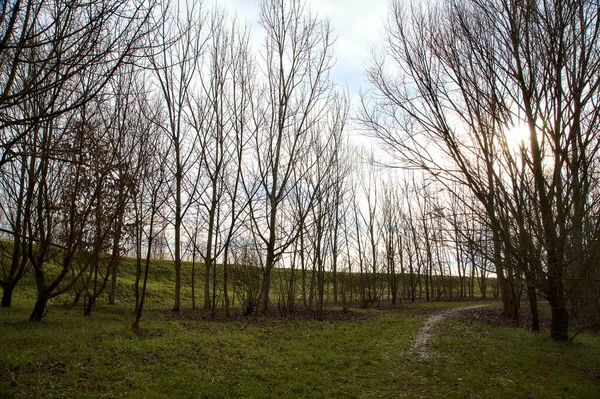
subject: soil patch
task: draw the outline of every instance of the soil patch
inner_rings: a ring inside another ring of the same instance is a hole
[[[503,315],[501,308],[493,307],[467,308],[462,312],[449,314],[447,318],[470,324],[485,324],[497,326],[521,328],[531,329],[532,325],[532,316],[530,308],[527,304],[523,304],[519,311],[519,322],[517,323],[507,316]],[[570,320],[570,333],[584,332],[599,335],[600,333],[600,325],[581,318],[574,318]],[[550,330],[551,322],[551,317],[543,311],[539,311],[540,330]]]
[[[240,309],[232,309],[228,317],[222,310],[218,310],[213,316],[211,310],[197,309],[195,310],[182,310],[178,312],[166,311],[164,313],[168,319],[179,320],[200,320],[220,322],[230,322],[261,325],[270,323],[280,320],[291,320],[302,321],[313,320],[331,322],[367,321],[371,318],[367,313],[363,312],[348,311],[327,309],[321,312],[305,309],[297,309],[292,314],[284,315],[277,311],[272,311],[265,314],[259,313],[248,315],[244,315]]]

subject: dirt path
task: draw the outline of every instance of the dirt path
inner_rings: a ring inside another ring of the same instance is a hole
[[[489,306],[490,305],[485,304],[483,305],[477,305],[465,307],[459,307],[448,309],[436,314],[430,316],[426,323],[419,331],[415,337],[414,343],[411,349],[412,353],[422,358],[427,358],[431,355],[431,351],[426,349],[426,345],[432,335],[432,330],[435,324],[436,323],[444,319],[449,315],[453,313],[460,312],[465,310]]]

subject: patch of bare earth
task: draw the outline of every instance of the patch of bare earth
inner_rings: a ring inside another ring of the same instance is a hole
[[[453,315],[460,314],[470,310],[487,307],[489,305],[477,305],[473,306],[452,308],[430,316],[424,326],[419,331],[415,337],[411,352],[416,355],[422,358],[427,358],[431,356],[432,352],[426,346],[432,335],[432,331],[435,324],[440,321]]]
[[[489,307],[487,308],[468,309],[458,314],[452,314],[451,319],[469,324],[484,324],[505,327],[512,327],[531,328],[532,324],[532,318],[530,310],[522,308],[519,312],[519,322],[517,323],[509,317],[502,314],[502,310],[497,307]],[[542,314],[539,314],[541,329],[549,328],[550,324],[550,319]]]
[[[528,329],[532,328],[532,314],[528,304],[522,304],[519,313],[519,319],[518,323],[507,316],[502,314],[502,310],[497,307],[466,308],[463,312],[453,313],[448,316],[451,319],[470,324],[484,324],[496,326],[507,327],[524,328]],[[600,335],[600,325],[592,320],[587,319],[580,317],[570,319],[570,329],[571,333],[582,332]],[[539,321],[541,330],[549,330],[551,325],[551,319],[549,315],[543,312],[539,312]]]
[[[169,319],[184,320],[200,320],[222,322],[235,322],[247,324],[254,324],[258,325],[269,324],[277,320],[295,320],[299,321],[314,320],[336,322],[359,321],[365,321],[369,320],[369,315],[363,312],[344,311],[340,310],[328,309],[319,312],[307,309],[300,308],[291,313],[286,314],[276,311],[272,311],[265,314],[257,312],[250,315],[244,315],[240,309],[233,309],[227,317],[222,310],[218,310],[214,315],[210,310],[199,309],[193,310],[182,310],[179,312],[165,311],[164,313]]]

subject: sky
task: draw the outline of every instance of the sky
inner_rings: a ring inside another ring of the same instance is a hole
[[[306,0],[306,4],[312,13],[316,13],[321,18],[329,18],[334,34],[337,38],[334,48],[334,55],[336,63],[332,70],[332,77],[335,82],[343,87],[348,87],[353,102],[357,101],[360,89],[365,90],[368,86],[365,69],[371,57],[371,48],[380,40],[389,0]],[[215,0],[216,4],[237,15],[241,21],[247,20],[251,25],[253,40],[253,47],[258,48],[262,44],[261,39],[262,29],[258,23],[260,0]]]

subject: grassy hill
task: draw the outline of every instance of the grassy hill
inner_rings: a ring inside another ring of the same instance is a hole
[[[468,306],[469,302],[404,303],[395,307],[342,310],[331,305],[324,321],[317,321],[301,312],[292,319],[257,315],[213,320],[205,311],[172,312],[172,268],[169,262],[155,261],[152,268],[149,303],[138,334],[131,332],[132,311],[131,292],[133,264],[127,259],[123,264],[117,305],[111,306],[101,301],[90,317],[83,317],[80,307],[67,306],[67,297],[53,302],[47,316],[39,323],[25,322],[33,305],[33,288],[27,280],[15,293],[14,307],[0,310],[0,398],[100,398],[237,398],[320,398],[421,398],[425,397],[518,398],[597,398],[600,391],[600,337],[581,333],[572,344],[554,342],[547,334],[522,329],[448,319],[436,324],[427,347],[432,356],[420,359],[411,349],[416,335],[429,316],[449,307]],[[190,290],[186,288],[183,305],[189,310]],[[190,279],[186,264],[184,278]]]
[[[175,276],[175,271],[172,260],[152,259],[149,269],[148,293],[147,293],[145,309],[165,309],[172,306]],[[134,307],[134,290],[136,262],[134,258],[124,257],[120,263],[117,294],[117,301]],[[437,290],[430,300],[457,299],[460,283],[458,276],[433,276],[433,283]],[[338,272],[338,287],[341,292],[345,283],[347,300],[353,302],[351,306],[358,307],[364,306],[360,300],[360,278],[358,273]],[[192,308],[192,262],[182,262],[182,309]],[[289,270],[274,268],[273,273],[271,294],[272,302],[275,309],[289,279]],[[15,290],[15,297],[35,298],[35,284],[32,273],[27,273]],[[203,307],[204,264],[195,262],[195,295],[196,307]],[[239,307],[239,298],[237,294],[242,288],[236,278],[234,265],[229,267],[229,294],[232,307]],[[324,299],[326,307],[333,306],[333,293],[332,276],[330,272],[325,272],[325,288]],[[218,309],[223,306],[222,282],[223,270],[221,265],[217,265],[216,299]],[[404,300],[409,300],[410,275],[398,276],[399,293],[401,297],[403,284],[406,290]],[[302,294],[301,271],[297,270],[295,284],[296,302],[302,308]],[[68,292],[50,301],[50,305],[65,305],[73,302],[74,295]],[[311,270],[306,270],[306,296],[309,296],[310,284],[312,279]],[[492,296],[496,282],[495,278],[488,278],[488,296]],[[98,305],[108,303],[108,291],[106,290],[97,301]],[[387,284],[387,277],[383,274],[377,274],[377,284]],[[384,287],[381,301],[390,300],[390,291]],[[243,267],[247,269],[256,269],[249,274],[256,274],[260,280],[261,271],[257,268]],[[478,282],[475,278],[475,299],[480,297]],[[424,279],[421,275],[421,290],[425,289]],[[369,304],[376,307],[379,301]],[[445,295],[440,295],[443,287]],[[373,281],[371,276],[364,278]],[[419,299],[426,298],[423,293]],[[241,281],[249,277],[242,276]],[[417,281],[417,276],[412,277]],[[417,299],[419,294],[417,287]]]

